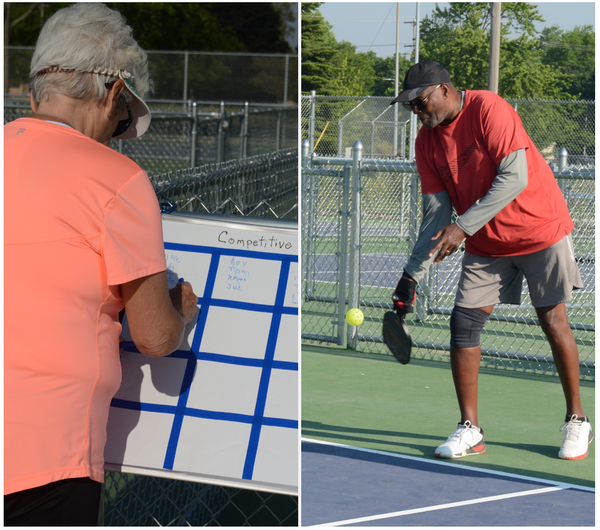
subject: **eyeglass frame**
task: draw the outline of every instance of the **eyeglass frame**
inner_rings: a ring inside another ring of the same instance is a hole
[[[113,138],[121,135],[127,131],[133,121],[133,117],[128,103],[125,100],[125,104],[128,114],[128,118],[119,121],[112,135]],[[116,82],[116,80],[110,83],[105,83],[105,88],[111,88]]]
[[[402,102],[402,105],[408,110],[412,112],[415,108],[421,111],[426,110],[426,103],[429,98],[443,83],[436,86],[433,91],[432,91],[424,98],[418,100],[414,103],[409,101],[405,102]]]

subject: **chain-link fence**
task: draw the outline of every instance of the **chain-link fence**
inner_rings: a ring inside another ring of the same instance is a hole
[[[392,98],[378,97],[363,97],[317,96],[314,92],[310,95],[301,95],[301,139],[309,141],[311,148],[319,156],[350,157],[349,152],[356,141],[362,141],[365,157],[394,157],[411,160],[414,156],[413,142],[416,134],[417,120],[411,120],[411,113],[400,105],[389,106]],[[570,163],[582,166],[593,166],[595,162],[595,101],[570,101],[508,99],[509,103],[517,110],[530,137],[549,163],[556,163],[560,149],[566,149],[570,156]],[[413,133],[411,137],[411,122],[413,126]]]
[[[201,105],[196,102],[189,102],[190,111],[185,114],[166,113],[154,113],[148,131],[140,138],[129,140],[112,140],[111,147],[132,159],[149,173],[158,173],[181,168],[185,168],[240,159],[273,152],[288,147],[297,147],[298,129],[298,108],[294,105],[267,108],[251,106],[247,104],[233,106],[223,103],[216,105]],[[4,123],[32,113],[29,106],[10,104],[4,104]]]
[[[194,212],[232,214],[293,219],[298,219],[298,149],[294,148],[265,155],[256,156],[238,161],[179,170],[150,177],[158,198],[164,208]]]
[[[110,146],[131,158],[150,174],[240,159],[298,146],[298,121],[297,88],[298,63],[296,55],[241,54],[180,52],[148,52],[149,65],[155,84],[153,96],[147,101],[152,111],[152,121],[148,130],[141,138],[130,140],[113,140]],[[32,47],[10,47],[5,47],[5,74],[4,123],[31,114],[28,92],[29,65],[33,51]]]
[[[270,493],[138,475],[125,474],[116,472],[106,472],[105,501],[99,520],[99,526],[298,526],[298,498],[294,496]]]
[[[149,102],[160,104],[169,103],[172,107],[181,107],[189,100],[212,102],[228,101],[242,103],[246,101],[267,104],[298,104],[298,54],[269,54],[218,52],[164,51],[147,51],[150,75],[154,83],[154,89]],[[4,83],[5,97],[28,99],[29,68],[34,47],[5,46]]]
[[[99,523],[104,526],[298,526],[298,496],[271,493],[115,472],[106,472],[104,504]],[[294,148],[232,162],[169,172],[149,177],[164,211],[183,211],[297,219],[298,215],[298,149]]]
[[[381,329],[383,313],[391,308],[391,294],[415,243],[420,222],[420,185],[415,163],[397,159],[362,159],[362,146],[359,142],[352,151],[353,158],[311,157],[310,143],[305,139],[302,148],[302,192],[303,281],[302,338],[306,341],[329,342],[373,353],[388,353],[382,342]],[[579,348],[582,379],[594,379],[595,367],[595,170],[578,166],[563,166],[556,174],[575,222],[573,237],[576,257],[584,284],[567,306],[571,327]],[[483,365],[512,370],[552,374],[556,373],[549,345],[537,323],[525,284],[522,306],[497,305],[482,335]],[[419,286],[415,313],[409,317],[416,358],[447,361],[449,352],[449,318],[453,305],[462,254],[457,253],[431,269]],[[358,328],[347,326],[343,315],[351,307],[360,307],[365,315],[365,322]]]

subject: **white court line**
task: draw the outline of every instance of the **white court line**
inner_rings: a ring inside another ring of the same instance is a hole
[[[452,467],[475,472],[536,482],[553,486],[560,489],[573,489],[595,493],[595,488],[562,482],[533,477],[469,466],[438,460],[429,459],[371,449],[357,447],[319,440],[301,437],[301,440],[306,442],[343,448],[356,451],[382,455],[402,459],[416,461],[433,465]]]
[[[551,492],[566,489],[561,487],[549,487],[539,489],[487,497],[438,505],[389,513],[370,516],[327,523],[312,526],[314,527],[327,526],[339,526],[366,522],[427,512],[476,504],[501,500],[531,495]]]

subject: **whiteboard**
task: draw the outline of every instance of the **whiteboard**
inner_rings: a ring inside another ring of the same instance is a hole
[[[123,375],[122,384],[111,404],[105,455],[105,469],[278,493],[297,494],[299,453],[298,414],[298,231],[296,221],[237,217],[214,214],[173,214],[163,215],[163,228],[170,288],[181,278],[192,283],[201,311],[187,328],[181,348],[167,357],[153,359],[140,354],[131,341],[124,322],[125,350],[121,357]]]

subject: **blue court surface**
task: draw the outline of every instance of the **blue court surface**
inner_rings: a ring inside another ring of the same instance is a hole
[[[455,461],[426,459],[312,440],[302,439],[301,521],[303,526],[581,526],[595,526],[595,489],[588,487],[465,466]]]

